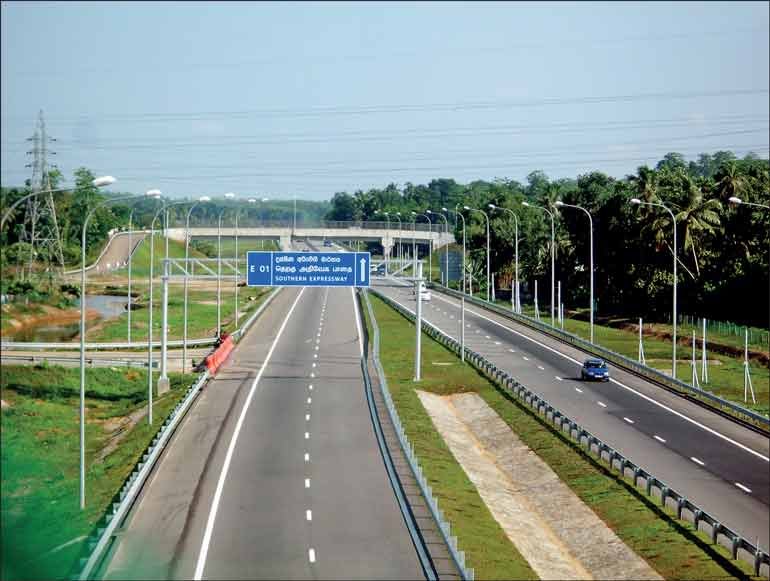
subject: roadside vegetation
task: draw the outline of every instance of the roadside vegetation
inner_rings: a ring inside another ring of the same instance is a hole
[[[689,524],[678,521],[634,488],[629,479],[619,477],[514,400],[468,365],[463,365],[453,353],[426,335],[422,338],[423,378],[418,387],[413,380],[414,326],[376,297],[371,297],[381,336],[381,358],[394,402],[428,480],[456,534],[461,547],[479,579],[528,578],[527,566],[486,508],[467,477],[446,446],[416,394],[416,388],[441,395],[475,391],[493,408],[523,442],[531,449],[630,547],[666,579],[706,579],[749,578],[753,567],[742,561],[732,561],[727,550],[712,543],[707,535],[697,531]]]
[[[79,369],[44,365],[33,367],[3,365],[0,381],[0,395],[2,399],[2,519],[0,530],[3,539],[0,576],[4,579],[66,579],[75,566],[85,539],[102,515],[160,426],[196,376],[169,373],[171,388],[169,392],[153,400],[154,425],[148,425],[146,413],[147,371],[124,368],[91,368],[86,370],[86,509],[81,511],[79,505]]]

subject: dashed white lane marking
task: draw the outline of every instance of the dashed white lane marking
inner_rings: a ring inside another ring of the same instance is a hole
[[[310,421],[310,414],[306,414],[305,417],[305,421]]]
[[[490,339],[491,337],[489,335],[485,335],[485,339]]]
[[[579,393],[583,393],[583,390],[577,387],[574,387],[575,391]]]
[[[310,435],[309,432],[305,432],[305,439],[309,439]]]
[[[529,361],[529,358],[525,356],[521,357],[526,361]]]
[[[308,551],[308,556],[310,564],[311,563],[315,563],[316,559],[316,554],[314,549],[310,548]]]
[[[538,369],[542,370],[546,370],[545,369],[543,366],[539,365],[538,366],[537,365]]]
[[[695,457],[691,457],[690,459],[701,466],[705,466],[705,462]]]
[[[471,328],[471,324],[466,324],[467,329],[468,328]]]
[[[654,435],[653,437],[660,442],[665,444],[666,442],[667,441],[663,438],[657,435]]]
[[[502,343],[499,341],[495,341],[494,344],[498,346]]]
[[[308,389],[312,391],[313,387],[313,384],[309,384],[308,387]]]
[[[559,377],[560,376],[555,376],[555,379],[559,381],[563,381],[563,378]]]
[[[513,353],[517,352],[514,349],[510,348],[509,347],[509,352]]]
[[[319,345],[316,345],[315,348],[316,352],[317,351],[320,349]]]
[[[318,354],[314,354],[314,358],[318,358]]]
[[[604,403],[600,401],[598,401],[597,404],[602,407],[605,408],[608,406]]]
[[[476,334],[480,334],[480,330],[476,330],[475,332]]]
[[[623,419],[625,421],[630,424],[634,424],[634,421],[629,418],[624,416]]]
[[[308,509],[307,511],[306,509],[306,520],[308,521],[312,521],[312,511]]]
[[[753,491],[740,483],[736,482],[735,481],[735,486],[739,488],[745,492],[750,494]]]
[[[310,480],[311,479],[307,478],[305,480],[305,488],[310,488]]]
[[[307,399],[307,403],[310,404],[312,403],[312,398],[308,397]]]
[[[311,372],[310,376],[311,378],[315,378],[315,373],[313,372]]]
[[[312,366],[314,369],[317,365],[317,363],[313,362],[312,365]]]
[[[309,453],[305,453],[304,456],[304,460],[305,462],[309,462]]]
[[[318,344],[320,344],[320,340],[318,337],[316,340],[317,345]]]
[[[305,290],[303,287],[298,294],[279,329],[275,339],[268,352],[263,363],[258,372],[250,389],[243,406],[230,441],[214,494],[202,541],[200,550],[194,573],[194,579],[198,581],[202,578],[205,566],[206,560],[221,497],[240,431],[259,382],[265,370],[289,320]]]
[[[661,408],[721,439],[767,462],[770,462],[770,457],[764,455],[685,415],[628,386],[613,378],[610,378],[610,382],[642,398],[656,406]],[[520,337],[552,352],[557,355],[578,365],[582,365],[582,363],[574,358],[551,347],[535,339],[513,329],[474,310],[466,308],[466,312],[488,321]],[[459,309],[459,304],[445,298],[437,295],[438,299],[453,305]]]

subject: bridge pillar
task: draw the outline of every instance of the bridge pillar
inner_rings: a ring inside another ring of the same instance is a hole
[[[392,237],[381,237],[381,243],[383,247],[383,256],[385,257],[389,256],[392,250],[394,245]]]
[[[291,250],[291,236],[289,235],[284,235],[280,236],[280,246],[282,250],[287,251]]]

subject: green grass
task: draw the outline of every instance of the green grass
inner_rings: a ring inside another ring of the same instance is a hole
[[[238,253],[241,258],[245,260],[245,253],[249,251],[275,251],[280,250],[277,240],[268,240],[262,241],[246,238],[242,239],[239,235],[238,248]],[[221,242],[221,251],[223,257],[233,257],[235,253],[235,242],[233,238],[223,238]],[[215,252],[217,248],[217,242],[216,238],[201,239],[213,245]]]
[[[138,282],[142,279],[146,279],[149,275],[150,261],[150,239],[148,235],[139,244],[132,257],[132,279]],[[153,272],[154,278],[159,278],[163,273],[163,266],[162,261],[165,257],[165,238],[160,234],[156,233],[154,242],[153,265]],[[185,242],[169,239],[169,258],[185,258]],[[109,277],[122,276],[127,277],[128,271],[127,266],[108,273]],[[207,257],[190,246],[189,251],[190,258],[205,258]],[[93,276],[94,281],[100,277]]]
[[[521,557],[502,535],[502,531],[486,509],[474,488],[447,448],[415,393],[416,388],[442,395],[475,391],[490,405],[522,440],[632,549],[643,558],[666,579],[702,579],[747,578],[753,569],[746,562],[730,560],[728,551],[720,546],[712,545],[708,536],[695,530],[690,524],[678,521],[634,488],[628,479],[621,479],[511,398],[468,365],[461,364],[455,355],[425,334],[422,341],[423,378],[418,387],[413,381],[414,326],[376,297],[371,298],[381,334],[381,357],[395,404],[408,435],[415,448],[426,475],[458,537],[460,548],[464,550],[478,578],[526,578],[527,572]],[[432,366],[433,361],[455,363],[449,366]]]
[[[188,338],[213,337],[216,331],[217,313],[215,288],[210,290],[188,290]],[[86,338],[90,341],[125,341],[127,337],[127,312],[118,317],[90,327]],[[175,285],[170,288],[168,312],[168,339],[183,339],[184,305],[182,285]],[[258,307],[271,289],[264,287],[240,287],[239,292],[239,315],[241,324]],[[223,328],[230,333],[234,330],[234,290],[231,283],[223,286],[222,291],[221,318]],[[131,311],[131,341],[147,340],[148,316],[147,307]],[[153,337],[159,339],[162,326],[162,310],[160,289],[153,288]],[[142,288],[143,293],[140,299],[146,306],[146,288]]]
[[[87,369],[86,426],[86,509],[79,509],[79,420],[78,415],[79,369],[53,366],[3,366],[0,393],[10,407],[2,410],[2,484],[1,555],[3,579],[62,579],[72,572],[83,545],[84,538],[54,552],[57,547],[90,533],[158,429],[195,376],[170,373],[171,391],[154,400],[154,426],[149,426],[144,416],[110,454],[100,461],[96,458],[114,435],[105,429],[108,419],[113,422],[146,405],[147,372],[139,370],[99,368]]]

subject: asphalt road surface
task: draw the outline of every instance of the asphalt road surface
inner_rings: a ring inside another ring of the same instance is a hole
[[[465,345],[484,356],[578,422],[591,432],[709,512],[729,527],[767,550],[770,546],[770,443],[768,439],[629,373],[610,367],[612,381],[604,383],[580,381],[580,367],[587,354],[488,311],[466,304],[465,325]],[[431,290],[432,301],[423,304],[423,318],[459,341],[460,301]],[[414,312],[413,284],[394,279],[372,278],[375,288]]]
[[[366,402],[359,361],[361,345],[351,289],[284,289],[238,346],[225,369],[204,390],[173,438],[123,528],[104,573],[107,578],[302,579],[422,579],[422,570],[382,462]]]

